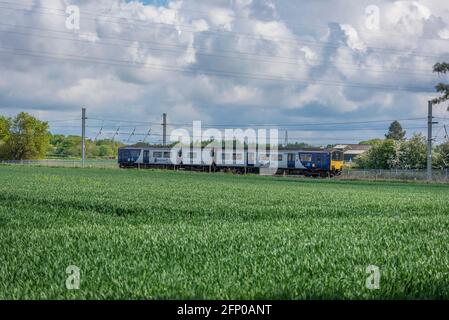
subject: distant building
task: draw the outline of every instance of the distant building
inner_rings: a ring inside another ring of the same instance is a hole
[[[348,163],[352,163],[355,159],[355,158],[368,151],[371,147],[370,145],[352,144],[339,144],[341,145],[337,145],[333,148],[340,150],[344,152],[344,162]]]

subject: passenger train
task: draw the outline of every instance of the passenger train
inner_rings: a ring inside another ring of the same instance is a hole
[[[255,173],[259,173],[266,168],[275,168],[275,173],[280,174],[314,176],[312,177],[331,177],[342,174],[343,166],[343,152],[339,150],[325,149],[310,150],[288,149],[281,149],[271,152],[262,153],[249,151],[229,151],[223,150],[216,152],[216,149],[208,147],[204,148],[188,148],[186,152],[181,149],[175,151],[173,158],[171,147],[149,147],[145,148],[129,147],[123,147],[118,150],[118,163],[121,168],[129,168],[133,167],[146,168],[179,169],[214,172]]]

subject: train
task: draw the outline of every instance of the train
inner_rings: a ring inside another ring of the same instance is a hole
[[[239,174],[248,173],[260,173],[269,171],[273,174],[296,175],[302,175],[310,177],[334,177],[340,175],[344,167],[342,150],[328,149],[296,149],[280,148],[276,150],[264,152],[251,151],[251,150],[229,151],[207,147],[203,148],[197,147],[175,150],[169,147],[133,147],[127,146],[118,149],[118,163],[120,168],[151,168],[216,172],[231,172]]]

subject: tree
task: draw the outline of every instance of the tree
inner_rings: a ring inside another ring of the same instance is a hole
[[[410,140],[401,142],[398,151],[398,167],[405,169],[422,169],[426,167],[427,159],[426,160],[427,155],[426,154],[427,150],[426,139],[421,133],[417,134],[414,134]]]
[[[0,116],[0,141],[5,141],[9,133],[9,123],[8,119],[2,116]]]
[[[8,138],[9,134],[9,128],[10,124],[7,118],[0,116],[0,159],[6,159],[7,157],[7,153],[6,142]]]
[[[357,166],[361,168],[372,169],[389,169],[395,166],[397,158],[397,142],[391,139],[386,139],[379,142],[374,142],[369,150],[365,153],[356,158],[356,162]]]
[[[390,125],[388,133],[384,136],[388,139],[390,139],[398,141],[403,140],[406,134],[405,130],[404,132],[401,125],[398,121],[395,121],[390,124]]]
[[[384,140],[380,139],[376,138],[377,139],[374,139],[362,141],[359,142],[360,145],[373,145],[377,143],[380,143]]]
[[[434,157],[435,161],[434,160],[435,167],[440,168],[449,168],[449,142],[446,142],[446,143],[438,145],[435,149],[435,153]]]
[[[51,135],[50,141],[51,147],[48,155],[52,157],[73,157],[77,158],[81,157],[82,141],[82,136],[72,136],[74,135],[66,136],[58,134],[56,135]],[[117,156],[118,148],[124,146],[122,142],[110,140],[112,139],[94,140],[86,139],[86,155],[88,158],[93,157],[111,158]],[[149,147],[149,144],[142,144],[138,147]]]
[[[48,123],[40,121],[27,113],[22,112],[12,119],[7,119],[8,126],[7,137],[5,144],[5,148],[3,156],[11,160],[17,160],[40,159],[44,157],[49,147],[49,143],[50,135],[48,131]]]
[[[446,101],[449,100],[449,84],[440,83],[435,86],[437,92],[441,94],[441,96],[437,98],[432,101],[434,104],[438,104]],[[449,73],[449,63],[442,62],[444,63],[436,63],[433,68],[433,72],[440,74],[444,74]],[[448,107],[448,112],[449,110],[449,105]]]

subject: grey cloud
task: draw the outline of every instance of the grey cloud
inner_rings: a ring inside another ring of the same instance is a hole
[[[122,20],[118,23],[111,23],[111,18],[92,19],[91,15],[82,16],[82,28],[79,33],[67,34],[62,17],[38,13],[41,6],[65,8],[65,1],[35,1],[28,11],[0,12],[1,22],[15,25],[1,27],[0,40],[0,46],[20,48],[57,55],[67,54],[86,58],[93,57],[106,63],[82,63],[66,58],[59,61],[22,55],[1,54],[0,111],[8,113],[26,110],[56,118],[72,115],[84,104],[91,113],[114,119],[146,121],[159,121],[161,112],[168,112],[172,122],[189,121],[196,117],[214,123],[277,123],[345,120],[369,118],[400,118],[410,114],[421,116],[425,114],[425,101],[433,96],[430,92],[424,93],[355,88],[349,84],[373,83],[381,85],[424,86],[430,90],[437,79],[432,76],[430,68],[433,63],[447,55],[449,48],[446,42],[425,40],[449,25],[449,12],[443,10],[445,1],[417,1],[432,13],[428,19],[418,19],[403,11],[408,24],[422,26],[422,33],[399,40],[387,32],[380,32],[375,36],[365,30],[363,17],[365,6],[375,4],[388,12],[383,18],[402,13],[392,9],[396,1],[359,1],[350,7],[343,0],[294,2],[285,0],[237,1],[172,1],[167,7],[159,8],[134,2],[136,1],[74,1],[86,12],[102,12],[107,16],[123,16],[133,20]],[[348,48],[348,36],[340,24],[347,24],[357,32],[358,39],[369,47],[365,52]],[[229,12],[235,15],[227,26],[220,26],[213,12]],[[295,78],[339,82],[342,86],[329,86],[322,82],[312,83],[288,81]],[[210,29],[194,33],[189,32],[201,18]],[[403,71],[429,70],[429,74],[406,75],[399,72],[389,72],[397,68]],[[412,53],[424,48],[436,57],[418,57]],[[396,51],[398,55],[386,54],[380,50],[372,50],[371,46]],[[212,74],[207,70],[220,70],[229,76],[223,77]],[[283,78],[287,81],[264,81],[258,77]],[[264,39],[244,36],[256,32]],[[80,40],[73,41],[42,37],[47,36]],[[90,42],[79,36],[86,34],[94,40]],[[35,26],[37,29],[23,29],[18,26]],[[47,32],[39,29],[53,29],[61,32]],[[380,69],[388,72],[378,73],[371,69]],[[333,136],[320,133],[331,141]],[[220,27],[232,32],[215,30]],[[276,34],[274,42],[269,34]],[[12,34],[22,31],[25,35]],[[131,61],[137,64],[130,68]],[[149,68],[140,68],[145,63]],[[349,138],[349,133],[341,133]]]

